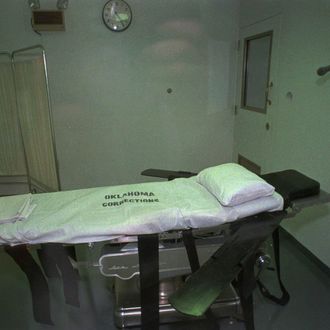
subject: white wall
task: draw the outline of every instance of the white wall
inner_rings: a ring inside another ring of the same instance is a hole
[[[282,0],[253,0],[240,2],[240,27],[246,26],[262,20],[281,12],[282,20],[280,43],[280,53],[278,78],[276,83],[278,87],[278,106],[274,115],[273,112],[272,133],[270,163],[273,170],[294,168],[318,180],[321,184],[321,188],[330,192],[330,177],[329,173],[330,163],[330,136],[329,132],[330,122],[330,73],[320,78],[316,73],[317,68],[330,64],[330,0],[292,0],[288,1]],[[329,254],[324,252],[329,250],[329,243],[323,238],[330,235],[330,205],[315,208],[315,212],[307,211],[299,218],[282,223],[289,232],[327,264],[330,265]]]
[[[226,0],[199,1],[195,0],[127,0],[133,10],[133,20],[129,29],[121,33],[114,33],[107,29],[102,22],[101,13],[105,0],[87,1],[70,1],[68,9],[65,13],[66,32],[45,32],[39,37],[29,27],[30,12],[26,1],[14,0],[0,3],[0,33],[1,47],[8,51],[41,42],[46,49],[61,181],[63,189],[137,182],[149,179],[139,175],[140,171],[150,167],[196,171],[210,165],[226,162],[232,159],[234,85],[235,59],[235,44],[238,22],[238,1]],[[42,9],[55,6],[55,0],[40,0]],[[169,87],[173,90],[171,94],[166,93]]]
[[[282,2],[285,2],[281,0],[240,0],[239,10],[240,12],[239,19],[239,23],[240,27],[245,27],[273,16],[279,13],[283,13]],[[290,0],[286,2],[290,2]]]

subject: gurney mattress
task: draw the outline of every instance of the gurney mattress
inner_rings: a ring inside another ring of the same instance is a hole
[[[167,182],[157,182],[86,189],[32,195],[31,203],[36,205],[31,215],[24,220],[0,224],[0,243],[13,245],[20,244],[35,244],[48,242],[67,243],[85,243],[109,240],[125,235],[136,235],[156,233],[193,228],[213,227],[251,215],[266,211],[273,211],[282,209],[283,205],[282,197],[276,193],[234,206],[224,206],[203,186],[194,177],[187,179],[178,179]],[[0,198],[0,206],[5,205],[8,200],[19,196]]]

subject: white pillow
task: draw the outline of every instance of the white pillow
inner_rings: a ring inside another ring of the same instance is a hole
[[[233,163],[225,164],[208,168],[200,172],[197,176],[197,182],[204,186],[207,190],[217,198],[222,205],[227,206],[235,206],[262,197],[272,195],[275,189],[260,177],[241,166]]]

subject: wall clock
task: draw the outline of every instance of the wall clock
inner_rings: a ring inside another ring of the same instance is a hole
[[[129,26],[132,20],[132,14],[130,6],[126,2],[122,0],[110,0],[104,5],[102,15],[104,23],[109,29],[116,32],[120,32],[126,30]]]

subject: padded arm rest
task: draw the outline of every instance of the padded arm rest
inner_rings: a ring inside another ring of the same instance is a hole
[[[178,178],[189,178],[189,177],[197,175],[197,173],[190,172],[184,171],[173,171],[158,169],[147,169],[143,171],[142,170],[141,175],[154,177],[165,178],[169,180],[172,180]]]
[[[262,178],[270,184],[275,187],[275,190],[283,197],[284,201],[284,206],[285,208],[289,206],[293,200],[307,197],[317,195],[320,193],[320,184],[316,181],[295,170],[286,170],[282,171],[261,175]]]

